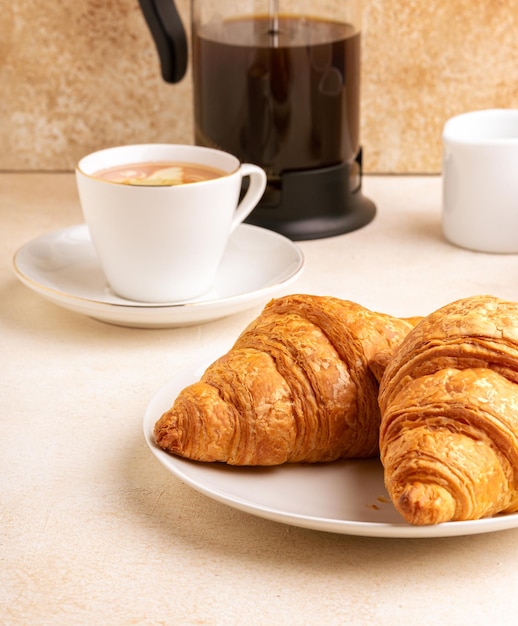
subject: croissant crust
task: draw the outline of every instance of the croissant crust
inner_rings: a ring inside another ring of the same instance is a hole
[[[289,462],[317,462],[356,457],[368,457],[377,454],[380,416],[377,400],[379,385],[377,377],[381,377],[389,357],[413,326],[412,322],[373,312],[357,304],[332,297],[293,295],[271,301],[259,316],[240,335],[231,350],[208,367],[200,381],[182,390],[172,406],[155,424],[155,438],[158,445],[171,453],[201,461],[218,461],[236,465],[273,465]]]
[[[430,524],[458,520],[470,520],[518,510],[518,304],[487,296],[476,296],[451,303],[426,317],[406,337],[385,370],[380,386],[379,401],[382,417],[380,431],[380,455],[384,468],[385,482],[393,503],[407,521],[413,524]]]

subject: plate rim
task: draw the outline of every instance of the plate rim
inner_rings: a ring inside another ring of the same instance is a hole
[[[383,522],[362,522],[354,520],[338,520],[316,515],[307,515],[284,511],[278,508],[256,503],[249,499],[227,493],[209,486],[184,470],[192,464],[198,467],[203,464],[169,454],[157,446],[152,435],[152,426],[160,416],[152,413],[158,400],[166,392],[177,390],[185,385],[199,378],[202,372],[217,356],[213,355],[183,369],[159,387],[149,401],[144,412],[143,427],[145,441],[155,458],[174,476],[191,488],[216,501],[246,513],[276,522],[312,530],[347,535],[380,538],[421,539],[442,538],[489,533],[518,527],[518,513],[503,514],[477,520],[457,521],[425,526],[413,526],[402,519],[399,523]],[[206,464],[209,471],[211,464]]]

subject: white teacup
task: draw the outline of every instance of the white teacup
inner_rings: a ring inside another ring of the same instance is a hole
[[[443,132],[443,209],[442,220],[444,236],[452,243],[473,250],[495,253],[518,253],[518,109],[491,109],[466,113],[452,118],[445,124]]]
[[[198,146],[166,144],[143,144],[110,148],[89,154],[80,160],[76,168],[76,178],[83,214],[105,275],[112,290],[123,298],[152,303],[179,302],[197,298],[210,289],[231,233],[249,214],[260,200],[266,185],[266,173],[260,168],[249,163],[242,164],[232,155],[222,151]],[[142,163],[156,163],[164,169],[167,164],[191,164],[217,170],[216,178],[178,184],[174,170],[165,173],[166,180],[136,181],[127,170],[124,174],[129,182],[115,182],[101,178],[102,172],[118,166],[129,166]],[[249,188],[239,203],[243,177],[249,177]]]

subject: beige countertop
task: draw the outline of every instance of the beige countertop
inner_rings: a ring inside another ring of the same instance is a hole
[[[518,608],[518,530],[431,539],[391,539],[354,536],[315,531],[266,520],[219,503],[182,483],[157,462],[144,441],[142,423],[145,408],[157,389],[178,372],[210,352],[225,351],[245,325],[260,312],[260,307],[199,326],[154,330],[127,328],[106,324],[50,303],[16,280],[11,259],[17,248],[40,234],[82,222],[73,175],[69,174],[0,174],[0,507],[0,622],[7,625],[132,624],[218,625],[223,624],[354,624],[513,624]],[[340,237],[299,243],[306,260],[304,272],[287,291],[334,295],[396,315],[421,315],[462,296],[484,293],[518,300],[518,256],[481,254],[455,248],[443,240],[440,225],[441,180],[436,177],[366,177],[363,189],[378,204],[377,218],[365,228]]]

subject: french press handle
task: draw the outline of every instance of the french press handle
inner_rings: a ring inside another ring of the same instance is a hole
[[[186,73],[188,52],[186,34],[178,12],[173,0],[139,0],[140,6],[156,46],[160,60],[162,76],[165,81],[171,83],[179,82]]]

